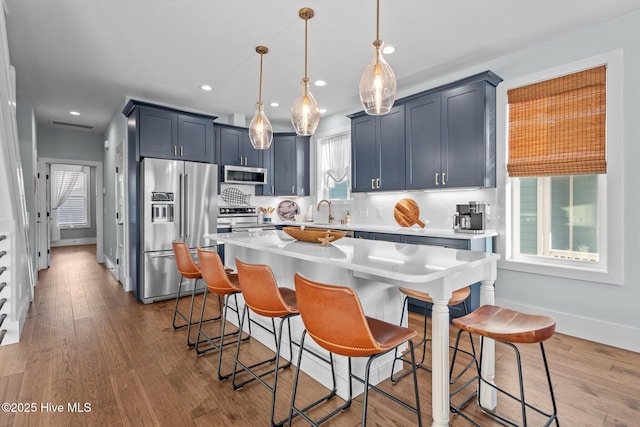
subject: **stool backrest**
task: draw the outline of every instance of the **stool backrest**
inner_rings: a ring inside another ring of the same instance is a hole
[[[198,267],[194,261],[188,247],[185,243],[181,242],[173,241],[172,244],[176,262],[179,273],[186,278],[200,278],[200,272]]]
[[[240,291],[239,285],[233,283],[234,277],[237,281],[237,275],[231,275],[227,274],[219,254],[215,251],[210,251],[204,250],[198,247],[197,251],[199,262],[199,268],[203,279],[207,285],[209,291],[223,295]]]
[[[287,304],[282,296],[272,271],[270,267],[266,265],[244,263],[236,258],[236,266],[238,274],[240,288],[246,304],[256,313],[268,317],[281,317],[290,314],[297,313],[297,309]]]
[[[379,351],[379,347],[373,336],[358,297],[354,290],[348,287],[329,285],[312,281],[297,273],[294,277],[298,307],[305,327],[316,343],[327,350],[340,355],[354,357],[371,355]]]

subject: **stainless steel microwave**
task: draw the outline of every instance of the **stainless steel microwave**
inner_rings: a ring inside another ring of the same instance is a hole
[[[267,183],[267,171],[265,168],[261,168],[242,166],[225,165],[223,168],[223,178],[222,182],[226,183],[235,184],[258,185],[262,185]]]

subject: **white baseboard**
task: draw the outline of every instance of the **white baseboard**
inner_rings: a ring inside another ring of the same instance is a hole
[[[86,238],[68,239],[64,239],[56,241],[51,241],[51,247],[73,246],[78,245],[96,244],[97,240],[94,236],[94,238]]]
[[[550,316],[556,320],[556,331],[560,333],[599,343],[616,347],[640,353],[640,328],[636,328],[586,317],[549,310],[538,307],[525,305],[508,301],[496,299],[496,304],[500,306],[528,313],[532,313]]]

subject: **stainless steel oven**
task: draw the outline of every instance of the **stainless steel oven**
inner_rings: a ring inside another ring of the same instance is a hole
[[[251,206],[220,206],[218,209],[218,228],[229,228],[232,233],[266,230],[275,230],[275,225],[268,223],[258,222],[258,208]]]

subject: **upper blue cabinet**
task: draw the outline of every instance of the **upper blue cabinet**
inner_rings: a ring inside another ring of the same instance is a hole
[[[218,157],[220,165],[249,166],[247,167],[262,167],[263,162],[262,153],[263,150],[254,149],[250,141],[249,136],[248,129],[239,127],[216,124],[216,136],[219,153]]]
[[[268,196],[308,196],[310,192],[310,177],[309,173],[310,155],[310,136],[299,136],[294,133],[275,133],[271,147],[263,152],[263,167],[267,169],[267,184],[263,185],[261,195]],[[256,187],[256,196],[260,191],[260,187]]]
[[[351,116],[352,160],[352,187],[354,192],[369,192],[403,190],[405,186],[405,106],[400,104],[394,106],[388,114],[381,116],[372,116],[360,113]]]
[[[367,116],[362,113],[351,115],[353,158],[352,156],[353,192],[360,192],[478,187],[496,187],[495,133],[496,86],[503,80],[489,70],[455,82],[398,100],[390,114],[383,116]],[[403,121],[399,124],[397,118],[401,115]],[[398,161],[398,155],[402,155],[402,161]]]
[[[215,163],[215,152],[213,130],[213,122],[216,117],[189,113],[175,110],[137,101],[130,101],[122,112],[130,119],[130,126],[137,143],[139,157],[147,157],[193,161],[211,163]]]

